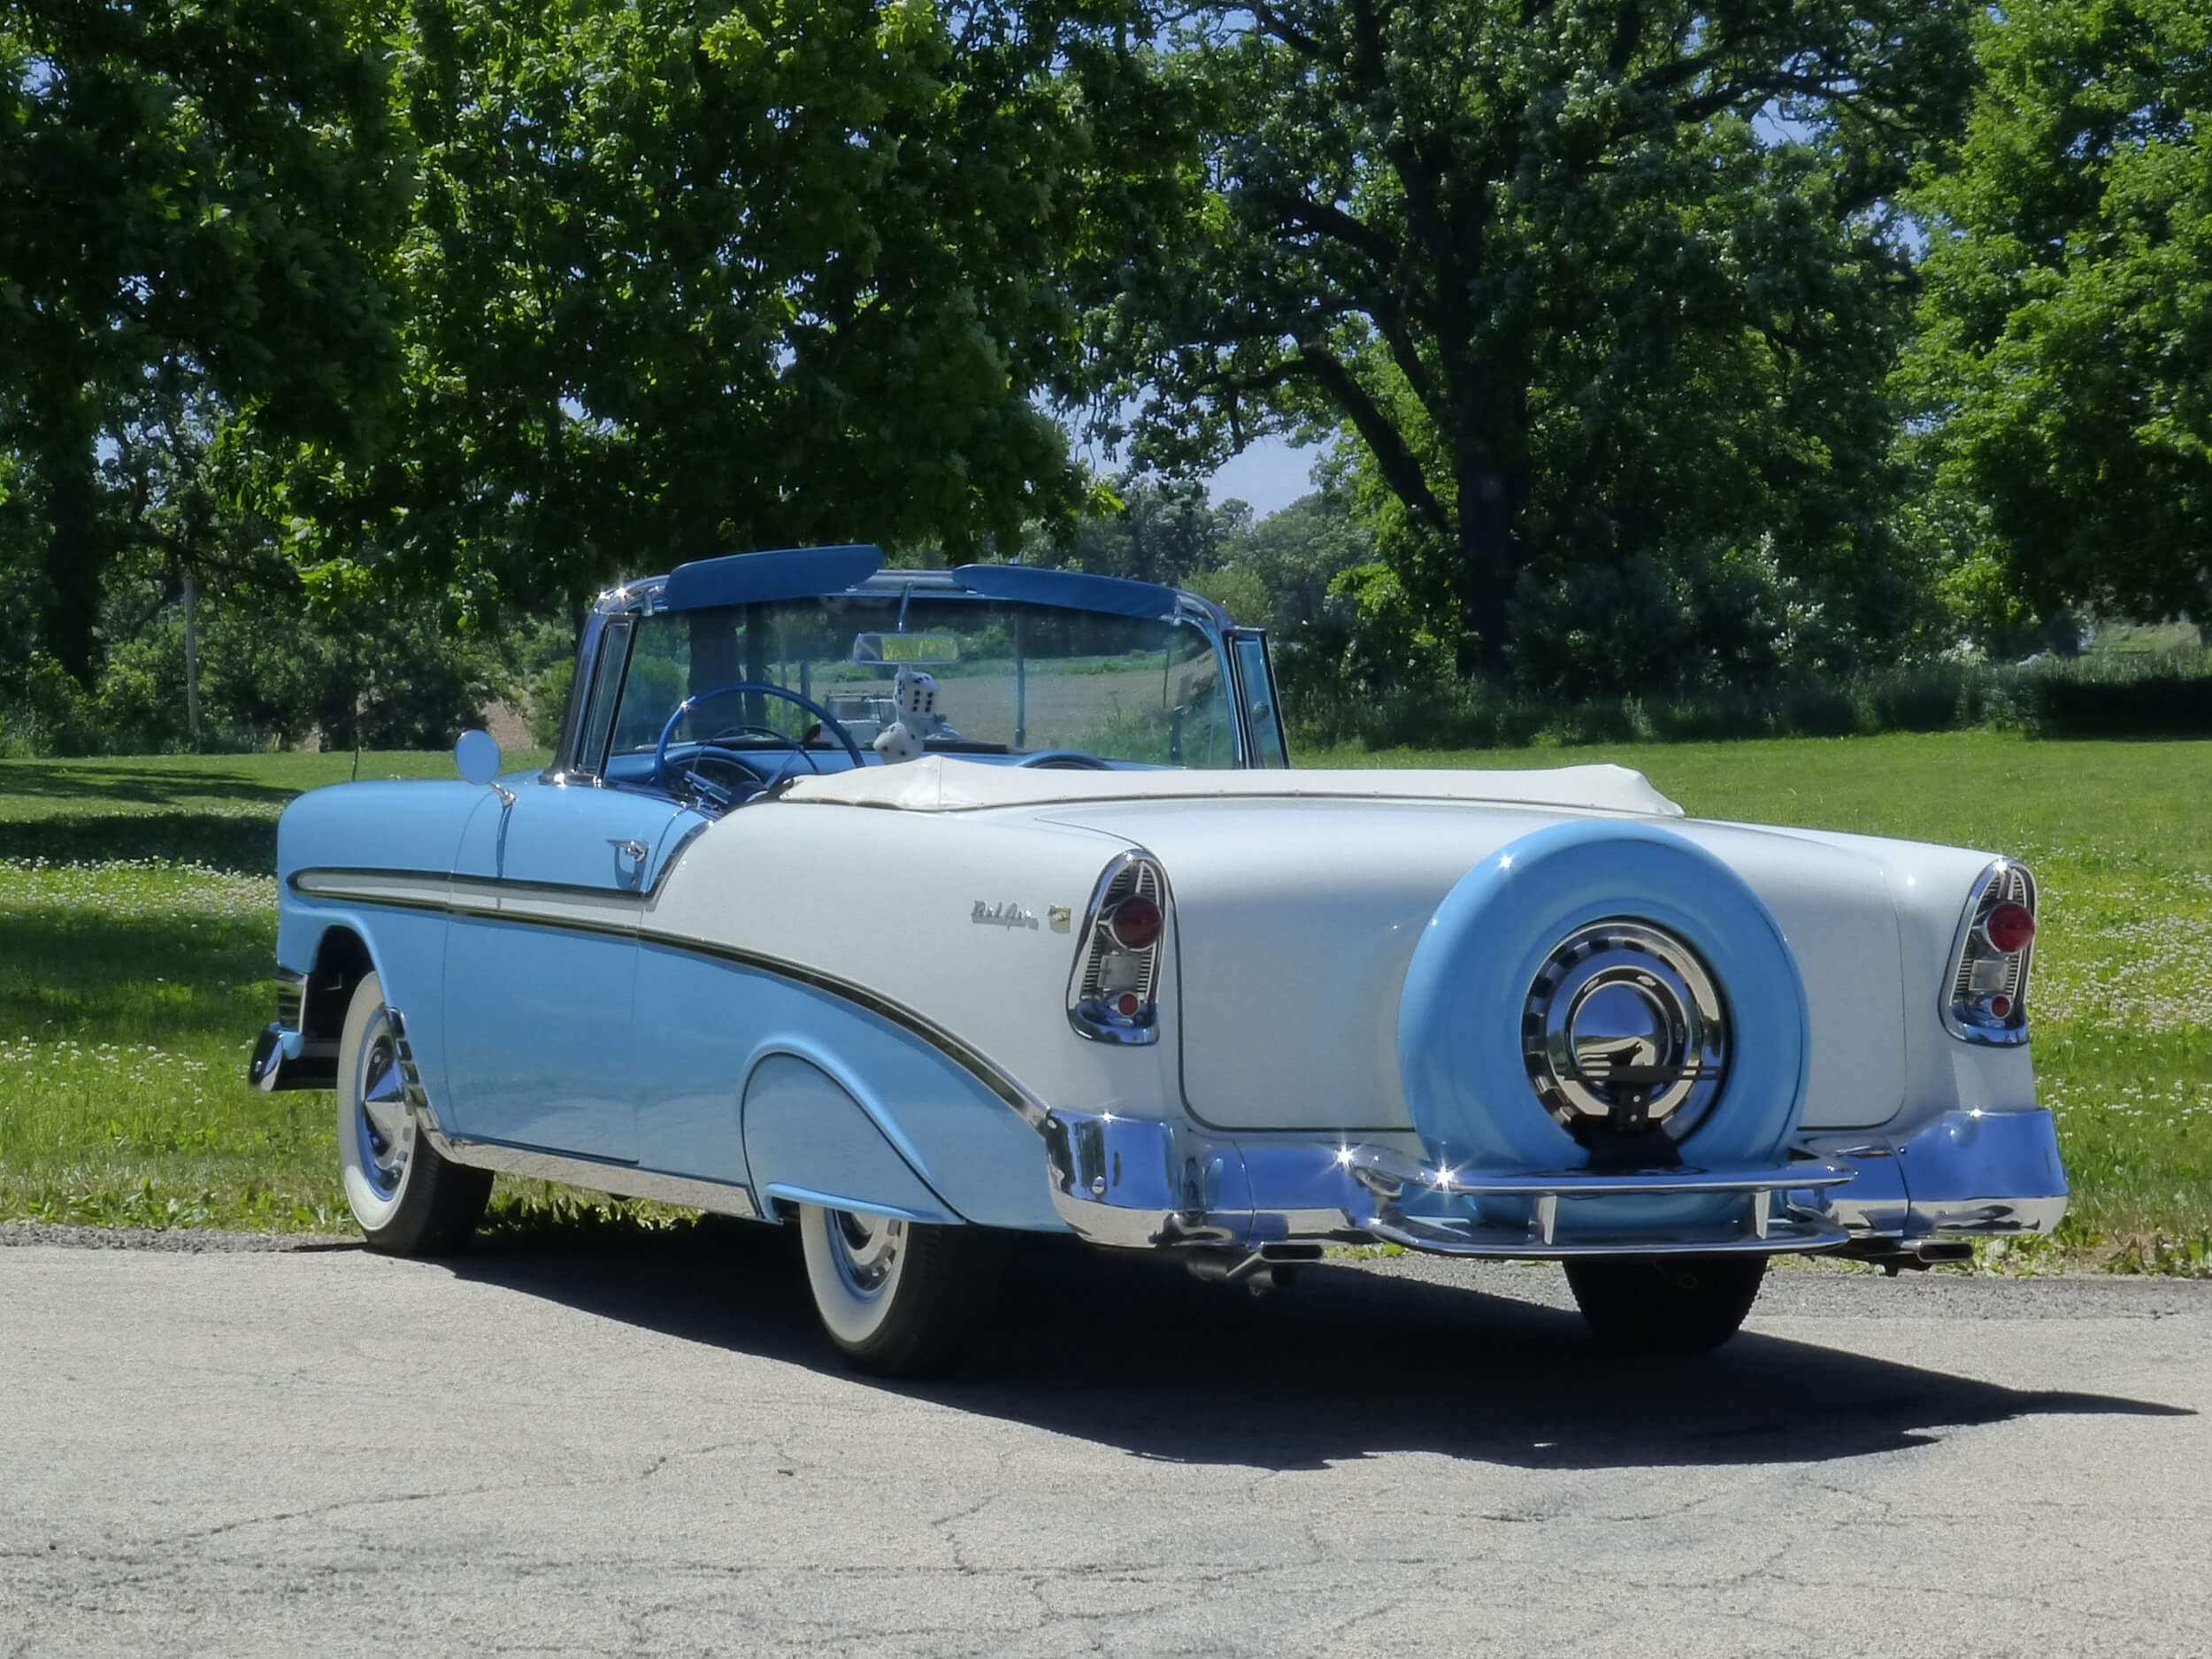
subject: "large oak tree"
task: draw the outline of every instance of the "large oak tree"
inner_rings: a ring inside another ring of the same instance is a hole
[[[1084,297],[1131,221],[1148,213],[1152,157],[1172,150],[1179,124],[1148,119],[1165,92],[1138,77],[1114,7],[1072,0],[981,0],[945,7],[904,0],[419,0],[410,28],[403,107],[422,152],[422,199],[397,267],[408,308],[406,442],[378,469],[294,468],[289,494],[334,588],[365,580],[376,558],[452,591],[465,610],[580,591],[616,575],[746,548],[837,540],[930,542],[955,554],[1018,540],[1025,522],[1071,519],[1087,487],[1042,398],[1075,372]]]
[[[1181,14],[1165,67],[1205,109],[1208,164],[1188,234],[1162,240],[1133,264],[1094,338],[1139,406],[1140,454],[1171,465],[1216,455],[1266,429],[1343,427],[1356,442],[1392,561],[1407,587],[1457,639],[1462,668],[1495,671],[1508,661],[1508,607],[1576,565],[1630,560],[1664,544],[1781,534],[1806,560],[1870,565],[1880,459],[1891,429],[1879,389],[1897,342],[1910,258],[1884,205],[1924,145],[1955,129],[1972,74],[1963,5],[1948,0],[1226,0]]]
[[[45,532],[35,555],[43,646],[81,681],[96,667],[102,580],[117,549],[99,478],[101,441],[117,404],[136,401],[165,366],[184,365],[213,396],[251,410],[261,426],[358,457],[372,449],[398,365],[378,260],[403,223],[411,179],[391,115],[388,53],[360,9],[348,0],[148,0],[127,6],[73,0],[11,0],[0,12],[0,437],[18,462],[15,487],[34,499]]]
[[[2037,610],[2084,603],[2146,618],[2183,613],[2212,626],[2212,13],[2198,0],[2013,0],[1980,27],[1986,75],[1958,170],[1934,180],[1917,198],[1932,226],[1922,335],[1909,362],[1909,380],[1932,419],[1947,492],[1979,509],[1995,567],[1985,573],[2002,593]]]

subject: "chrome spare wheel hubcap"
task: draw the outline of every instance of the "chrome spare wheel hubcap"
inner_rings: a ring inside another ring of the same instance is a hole
[[[891,1217],[832,1211],[826,1215],[829,1242],[841,1279],[855,1296],[865,1300],[882,1295],[895,1277],[905,1238],[906,1223]]]
[[[380,1196],[388,1198],[398,1190],[413,1148],[416,1130],[389,1024],[380,1015],[363,1046],[356,1076],[357,1122],[363,1171]]]
[[[1524,1056],[1534,1090],[1555,1120],[1591,1144],[1661,1131],[1673,1142],[1694,1129],[1720,1092],[1727,1066],[1728,1036],[1724,1004],[1711,974],[1685,941],[1647,924],[1617,918],[1592,924],[1572,932],[1553,949],[1530,987],[1524,1015]]]

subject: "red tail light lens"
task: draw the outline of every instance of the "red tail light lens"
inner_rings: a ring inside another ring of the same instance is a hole
[[[1162,928],[1162,915],[1156,903],[1141,895],[1135,895],[1120,901],[1106,917],[1106,928],[1115,943],[1125,950],[1137,951],[1148,949],[1159,939]]]
[[[2024,949],[2033,938],[2035,928],[2034,916],[2024,907],[2016,903],[2002,903],[1993,909],[1985,920],[1984,931],[1991,945],[1999,952],[2008,956],[2016,954]]]
[[[1082,924],[1067,994],[1067,1012],[1072,1030],[1088,1041],[1119,1044],[1149,1045],[1160,1038],[1158,996],[1166,912],[1172,901],[1157,863],[1141,849],[1133,849],[1117,856],[1101,874]]]
[[[1946,1028],[1961,1041],[2006,1047],[2029,1041],[2027,1010],[2030,975],[2036,949],[2037,885],[2028,869],[2013,860],[2000,858],[1989,864],[1970,891],[1959,921],[1942,1009]]]

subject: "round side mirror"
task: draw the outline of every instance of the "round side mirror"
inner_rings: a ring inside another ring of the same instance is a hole
[[[499,774],[502,758],[501,746],[487,731],[472,729],[463,733],[456,742],[454,752],[455,762],[462,778],[472,785],[489,785]]]

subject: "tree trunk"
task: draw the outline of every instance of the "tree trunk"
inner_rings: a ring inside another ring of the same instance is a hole
[[[187,573],[182,583],[185,666],[185,695],[188,739],[191,749],[196,753],[202,749],[201,712],[196,609],[198,595],[198,580],[196,575]]]
[[[79,399],[49,431],[43,448],[50,531],[43,566],[52,605],[43,632],[48,650],[80,684],[90,691],[97,677],[99,609],[107,550],[95,458],[96,434],[68,417],[87,415]]]
[[[1458,567],[1455,573],[1459,628],[1457,663],[1462,678],[1497,679],[1504,673],[1508,610],[1522,560],[1516,531],[1515,490],[1500,468],[1479,463],[1461,473],[1458,511]]]

